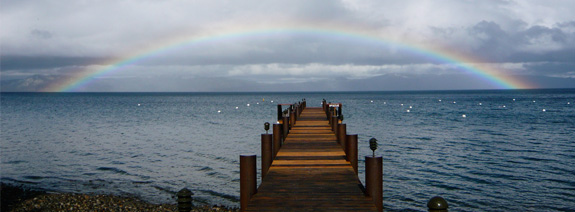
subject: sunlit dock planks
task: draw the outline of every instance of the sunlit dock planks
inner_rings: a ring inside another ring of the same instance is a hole
[[[346,155],[330,126],[323,108],[305,108],[297,119],[296,123],[291,129],[270,167],[255,195],[251,197],[246,208],[241,209],[247,211],[379,211],[371,198],[362,192],[362,186],[350,162],[346,160]]]

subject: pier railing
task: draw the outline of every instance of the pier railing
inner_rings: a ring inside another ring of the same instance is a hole
[[[307,106],[305,99],[300,102],[289,104],[277,104],[277,122],[273,125],[272,134],[268,134],[269,123],[265,123],[265,127],[266,133],[261,135],[261,174],[263,183],[274,160],[280,151],[290,131],[295,125],[303,111]],[[328,102],[324,99],[322,102],[322,108],[332,132],[335,136],[337,141],[344,153],[345,160],[352,166],[356,179],[358,174],[358,134],[348,134],[346,128],[346,124],[342,123],[343,119],[341,103],[332,103]],[[365,196],[369,197],[373,202],[378,211],[383,211],[383,170],[382,157],[373,155],[365,156],[365,185],[360,184],[362,190]],[[242,154],[240,157],[240,207],[241,211],[245,211],[252,197],[258,192],[257,181],[256,154]],[[178,192],[178,203],[179,211],[190,211],[192,204],[192,192],[185,188]],[[447,211],[447,202],[442,198],[437,196],[430,199],[427,205],[429,210],[434,212]],[[376,143],[374,147],[370,147],[375,153]]]

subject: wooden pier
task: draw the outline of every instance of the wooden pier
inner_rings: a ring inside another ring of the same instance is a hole
[[[329,104],[324,100],[321,108],[307,108],[305,100],[294,104],[278,104],[278,123],[273,125],[273,134],[267,134],[271,124],[265,122],[264,127],[266,134],[261,134],[261,186],[257,187],[256,154],[240,155],[240,211],[383,211],[383,189],[382,156],[365,156],[365,185],[358,179],[358,134],[347,134],[346,125],[342,123],[342,104]],[[178,212],[190,212],[193,206],[193,193],[188,188],[184,188],[177,193]],[[447,212],[448,205],[444,198],[435,195],[427,204],[429,212]],[[375,150],[377,146],[377,142],[373,137],[370,141],[370,149]],[[282,106],[290,107],[282,111]]]
[[[300,106],[289,116],[295,116],[295,124],[290,122],[291,126],[277,154],[273,151],[271,165],[266,165],[268,159],[262,157],[262,174],[263,178],[261,184],[255,193],[249,199],[246,205],[241,206],[242,211],[381,211],[381,202],[379,207],[365,191],[357,175],[357,136],[355,136],[355,161],[349,159],[344,148],[346,142],[338,139],[336,132],[328,119],[330,114],[326,108],[305,108]],[[272,141],[264,141],[264,135],[262,135],[262,155],[271,148],[263,143]],[[331,122],[339,122],[335,117]]]

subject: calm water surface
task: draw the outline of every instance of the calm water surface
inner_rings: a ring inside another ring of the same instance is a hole
[[[427,199],[437,195],[444,196],[453,211],[575,211],[575,90],[460,91],[330,93],[18,93],[1,93],[1,181],[59,192],[100,193],[135,196],[154,203],[175,203],[174,194],[184,186],[191,189],[198,204],[220,204],[239,206],[239,154],[246,153],[259,153],[259,134],[264,133],[263,122],[275,122],[277,104],[297,102],[306,97],[309,106],[319,107],[322,99],[343,103],[343,112],[349,133],[359,133],[360,179],[363,179],[363,156],[371,154],[367,142],[372,137],[379,139],[380,147],[375,153],[384,157],[384,206],[386,211],[425,211]]]

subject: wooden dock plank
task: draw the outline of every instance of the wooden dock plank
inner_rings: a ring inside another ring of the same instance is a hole
[[[345,155],[329,125],[322,108],[306,108],[291,130],[256,193],[250,201],[246,211],[378,211],[371,198],[366,196],[361,189],[361,184],[350,163],[345,160]]]

